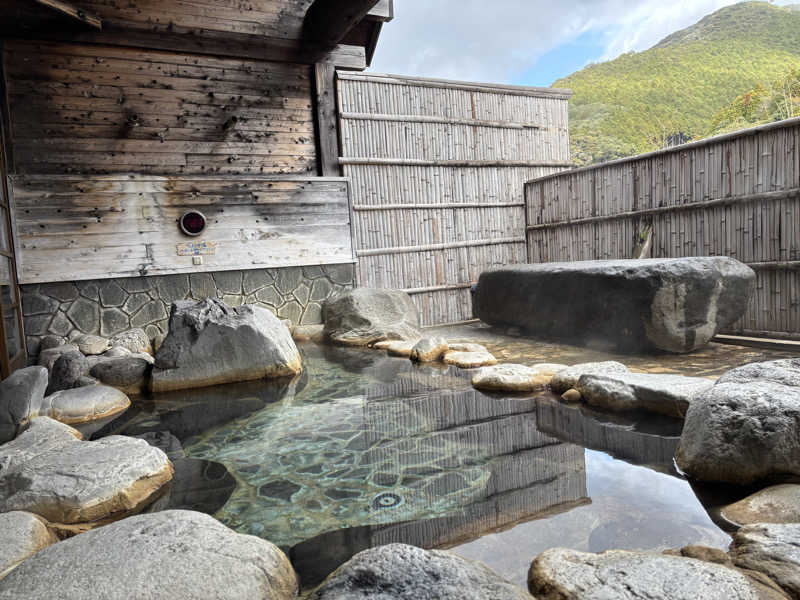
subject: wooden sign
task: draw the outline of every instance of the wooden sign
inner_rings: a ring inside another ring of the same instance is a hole
[[[217,242],[207,241],[190,241],[188,242],[183,242],[176,245],[178,256],[189,256],[212,255],[216,255]]]

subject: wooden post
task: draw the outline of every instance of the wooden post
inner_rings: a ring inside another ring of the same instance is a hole
[[[304,27],[307,38],[326,46],[334,46],[341,42],[352,29],[365,18],[368,13],[378,4],[378,0],[315,0],[306,13]]]
[[[336,110],[335,83],[336,73],[334,65],[330,63],[315,63],[314,68],[315,94],[316,112],[315,116],[317,131],[319,176],[340,176],[338,124]]]

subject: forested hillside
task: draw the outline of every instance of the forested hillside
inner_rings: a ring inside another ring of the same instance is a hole
[[[795,77],[800,64],[800,6],[776,6],[766,2],[745,2],[721,9],[688,28],[674,33],[646,51],[626,54],[612,61],[591,65],[566,78],[556,81],[553,86],[573,89],[574,95],[570,103],[570,128],[573,158],[578,164],[588,164],[661,148],[672,143],[700,138],[717,132],[730,130],[780,112],[769,108],[739,118],[733,105],[747,104],[746,94],[753,94],[762,103],[772,92],[776,82]]]

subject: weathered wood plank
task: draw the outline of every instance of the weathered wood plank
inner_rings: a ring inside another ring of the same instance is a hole
[[[340,263],[352,261],[348,181],[340,178],[200,177],[97,176],[93,177],[35,175],[11,177],[14,206],[14,218],[19,244],[17,260],[21,283],[28,283],[200,271],[238,270],[262,266],[273,267]],[[216,254],[202,257],[202,265],[194,265],[191,257],[177,255],[177,244],[195,240],[180,233],[176,221],[185,210],[201,208],[209,223],[200,240],[216,242]]]

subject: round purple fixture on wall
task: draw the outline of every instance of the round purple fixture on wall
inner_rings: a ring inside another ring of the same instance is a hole
[[[179,220],[180,229],[187,235],[192,236],[198,236],[206,229],[206,218],[200,211],[192,210],[184,213]]]

